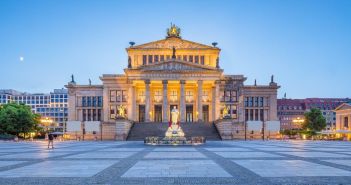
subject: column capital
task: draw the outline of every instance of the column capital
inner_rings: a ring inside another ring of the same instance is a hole
[[[186,84],[186,80],[180,80],[180,84]]]
[[[145,85],[146,84],[150,84],[151,83],[150,79],[145,79],[147,80],[144,80]]]
[[[162,84],[168,84],[168,80],[162,80]]]

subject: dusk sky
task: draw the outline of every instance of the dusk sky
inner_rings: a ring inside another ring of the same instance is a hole
[[[351,1],[325,0],[276,0],[208,1],[203,0],[145,1],[113,1],[63,0],[57,1],[21,0],[0,0],[0,89],[12,89],[28,92],[49,92],[56,88],[62,88],[69,80],[73,73],[78,84],[88,84],[89,77],[94,84],[100,84],[99,75],[122,73],[127,64],[127,55],[125,49],[130,41],[140,44],[165,38],[167,29],[171,22],[181,27],[181,38],[210,45],[215,40],[221,49],[220,65],[226,74],[244,74],[247,78],[246,84],[253,84],[256,78],[258,84],[268,84],[273,73],[276,81],[280,86],[278,98],[281,98],[285,92],[289,98],[324,97],[351,97],[350,71],[351,67]]]

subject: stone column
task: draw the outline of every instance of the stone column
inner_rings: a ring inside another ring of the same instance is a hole
[[[213,121],[214,121],[220,118],[220,94],[219,90],[220,91],[219,87],[220,81],[216,80],[218,81],[215,81],[215,85],[212,90],[212,117]]]
[[[198,101],[197,103],[198,107],[198,122],[202,122],[203,115],[202,112],[203,114],[202,107],[203,109],[202,104],[202,88],[203,82],[202,80],[198,80],[197,85],[198,83],[198,91],[197,95],[198,99],[197,97]]]
[[[128,119],[131,120],[135,121],[136,104],[135,95],[135,88],[131,83],[128,89],[128,109],[127,116],[128,114]]]
[[[163,112],[162,110],[163,114],[162,119],[163,122],[167,122],[169,121],[168,118],[168,113],[167,115],[168,111],[168,82],[167,80],[163,80],[162,82],[163,86],[163,107],[162,105]]]
[[[146,122],[150,122],[150,80],[145,80],[145,120]]]
[[[185,80],[180,80],[180,120],[181,122],[185,122],[186,112],[185,97],[185,82],[186,84]]]

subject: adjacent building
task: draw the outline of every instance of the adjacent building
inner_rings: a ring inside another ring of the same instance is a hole
[[[347,103],[343,103],[340,105],[335,109],[336,117],[336,126],[335,133],[336,133],[338,137],[343,137],[348,139],[349,141],[351,138],[351,103],[349,102]]]
[[[288,99],[284,98],[282,99],[278,99],[278,106],[277,108],[278,112],[278,116],[281,123],[281,129],[296,129],[301,128],[302,123],[304,119],[304,113],[308,111],[313,108],[317,108],[321,110],[322,113],[326,120],[327,128],[335,128],[336,124],[336,114],[334,111],[338,106],[345,102],[351,101],[347,98],[317,98],[295,99]]]
[[[30,93],[20,92],[15,90],[9,89],[0,90],[0,104],[6,104],[10,102],[14,102],[21,103],[25,104],[31,107],[33,113],[40,114],[43,118],[47,118],[52,120],[53,122],[57,124],[57,128],[64,129],[64,124],[67,119],[68,115],[68,100],[67,89],[54,89],[54,91],[47,94],[43,93]]]
[[[67,84],[69,99],[69,115],[68,120],[77,124],[88,121],[98,121],[102,124],[113,124],[121,106],[125,107],[128,119],[137,122],[160,122],[167,123],[170,119],[170,112],[175,106],[180,112],[180,121],[206,123],[215,121],[223,117],[222,111],[225,107],[234,122],[257,121],[277,121],[277,91],[279,87],[272,77],[269,83],[265,85],[245,85],[246,78],[242,75],[226,75],[220,65],[220,53],[221,49],[217,47],[217,43],[213,43],[212,46],[182,39],[180,35],[180,29],[173,25],[168,30],[166,38],[140,45],[131,42],[130,47],[126,48],[128,65],[124,70],[124,74],[103,74],[100,78],[103,84],[95,85],[85,85],[77,84],[72,75],[72,81]]]

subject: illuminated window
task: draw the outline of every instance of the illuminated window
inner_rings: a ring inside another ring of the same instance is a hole
[[[115,102],[116,100],[116,91],[110,91],[110,102]]]
[[[194,100],[194,98],[193,91],[187,91],[186,90],[185,95],[186,102],[193,102]]]
[[[161,102],[162,98],[162,95],[160,90],[158,90],[154,92],[154,101],[157,102]]]
[[[116,106],[110,106],[110,119],[115,119],[116,115]]]
[[[200,58],[200,62],[203,66],[205,62],[205,57],[203,56],[201,56]]]
[[[143,65],[146,65],[147,63],[147,56],[145,55],[143,55]]]
[[[154,55],[154,60],[155,62],[159,62],[159,56],[158,55]]]
[[[148,55],[148,62],[149,64],[153,63],[153,55]]]
[[[177,91],[174,91],[174,90],[170,92],[170,100],[173,102],[177,101]]]
[[[187,61],[188,59],[187,60],[187,55],[183,55],[183,61]]]
[[[193,62],[193,55],[190,55],[189,58],[189,62]]]
[[[209,98],[208,91],[203,91],[202,96],[202,101],[205,102],[209,101]]]
[[[199,62],[199,56],[195,56],[195,63],[198,64]]]
[[[138,101],[142,103],[145,101],[145,91],[141,90],[139,91],[138,92]]]

